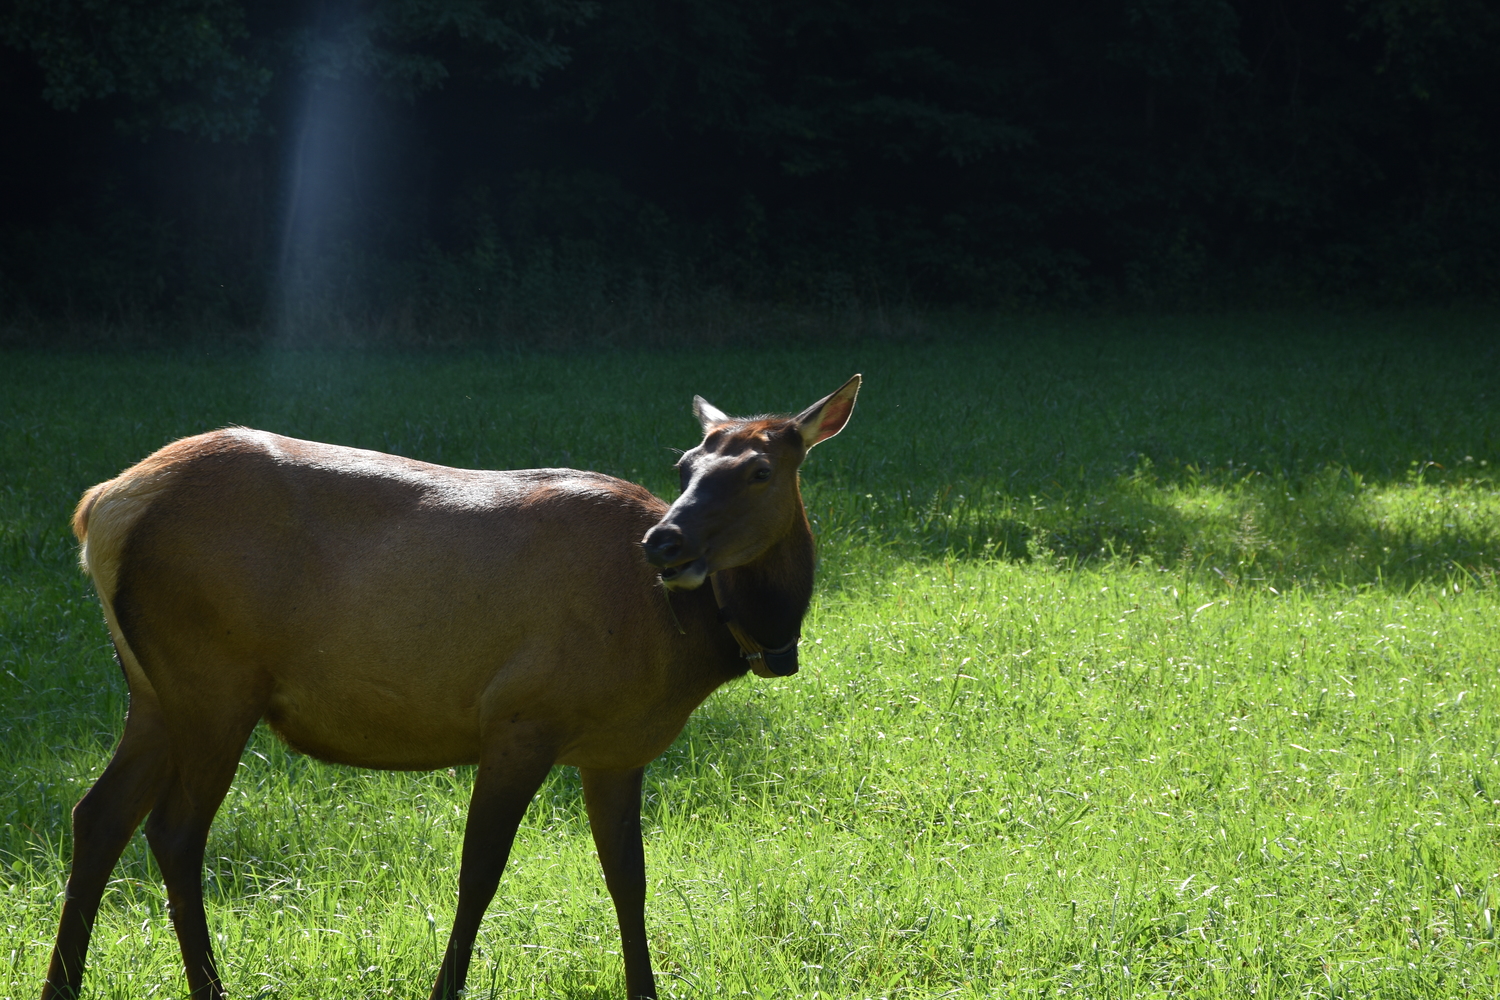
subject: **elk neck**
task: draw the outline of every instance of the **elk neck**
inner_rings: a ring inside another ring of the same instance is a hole
[[[799,495],[796,514],[787,533],[754,561],[716,574],[719,600],[723,607],[719,617],[730,619],[764,648],[776,649],[793,642],[799,637],[801,622],[811,600],[814,578],[814,542]]]

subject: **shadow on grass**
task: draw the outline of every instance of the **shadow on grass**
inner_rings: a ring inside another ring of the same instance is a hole
[[[290,750],[264,725],[258,725],[244,753],[234,783],[215,816],[205,861],[205,890],[208,898],[224,901],[310,886],[341,866],[359,869],[401,856],[406,871],[378,878],[421,878],[423,869],[444,870],[458,865],[475,768],[471,765],[412,772],[376,771],[325,763]],[[122,693],[112,692],[90,704],[73,704],[70,718],[54,718],[6,741],[0,760],[14,781],[0,816],[0,893],[8,882],[62,885],[71,858],[71,808],[100,775],[112,754],[124,713]],[[717,783],[731,774],[737,793],[747,784],[775,786],[785,779],[771,764],[781,724],[756,704],[733,698],[712,700],[690,719],[681,736],[648,769],[642,816],[647,829],[673,825],[697,811],[731,816],[744,808],[727,800]],[[544,839],[553,834],[588,837],[588,823],[577,769],[555,766],[529,806],[523,825]],[[111,905],[124,908],[161,904],[161,876],[139,829],[115,868]]]
[[[812,506],[825,556],[872,543],[907,558],[1050,560],[1067,567],[1124,561],[1211,576],[1231,587],[1258,582],[1276,587],[1323,585],[1410,587],[1453,580],[1492,584],[1500,572],[1500,479],[1489,465],[1471,460],[1452,470],[1414,463],[1404,480],[1373,484],[1349,467],[1331,466],[1298,480],[1241,469],[1201,470],[1191,465],[1160,467],[1143,459],[1133,471],[1093,484],[1018,498],[981,483],[975,488],[951,487],[930,495],[857,496]]]

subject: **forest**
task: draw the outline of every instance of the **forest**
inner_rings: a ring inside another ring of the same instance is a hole
[[[1067,0],[1045,5],[938,0],[618,0],[273,0],[7,0],[0,8],[4,182],[0,187],[0,338],[9,343],[225,336],[358,343],[643,342],[669,329],[688,337],[751,331],[771,315],[890,317],[927,309],[1207,308],[1355,302],[1383,306],[1491,299],[1500,287],[1500,7],[1486,0],[1271,0]]]

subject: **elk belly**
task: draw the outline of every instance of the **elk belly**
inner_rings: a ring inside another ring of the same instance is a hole
[[[475,762],[479,755],[479,728],[473,707],[436,705],[430,695],[422,699],[402,685],[369,680],[340,684],[336,692],[320,689],[316,682],[299,681],[275,687],[265,717],[268,724],[292,749],[326,761],[369,768],[400,770],[422,770]]]

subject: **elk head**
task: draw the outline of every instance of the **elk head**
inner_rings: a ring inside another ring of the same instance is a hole
[[[840,388],[795,416],[730,417],[698,395],[694,399],[694,412],[705,434],[701,444],[684,454],[678,463],[682,492],[661,521],[648,531],[641,543],[648,562],[661,570],[661,581],[672,590],[692,590],[712,574],[752,563],[806,522],[798,485],[798,470],[810,447],[837,434],[850,418],[861,379],[857,374]]]

